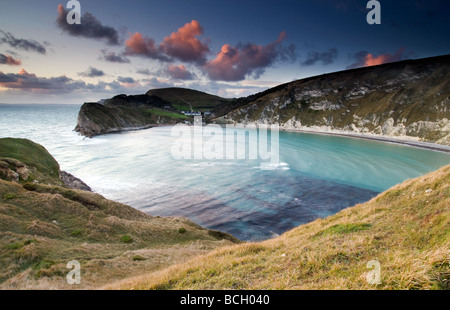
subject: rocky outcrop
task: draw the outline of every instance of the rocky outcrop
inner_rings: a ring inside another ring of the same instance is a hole
[[[405,138],[450,145],[450,55],[437,57],[405,61],[377,66],[350,70],[313,77],[285,84],[236,102],[239,106],[215,121],[219,123],[226,123],[253,127],[258,124],[277,124],[283,129],[305,130],[310,129],[331,132],[341,132]]]
[[[24,181],[28,180],[29,176],[29,171],[27,166],[23,163],[18,160],[11,158],[0,158],[0,178],[9,181],[19,182],[19,180],[24,180]]]
[[[119,105],[104,105],[97,103],[85,103],[81,108],[79,112],[77,124],[75,131],[79,132],[82,136],[91,137],[103,134],[119,132],[127,130],[132,130],[150,128],[157,125],[161,120],[146,113],[144,108],[123,106]]]
[[[60,172],[60,177],[64,184],[66,186],[72,189],[76,189],[86,191],[92,192],[92,190],[88,185],[78,178],[67,172],[63,171]]]

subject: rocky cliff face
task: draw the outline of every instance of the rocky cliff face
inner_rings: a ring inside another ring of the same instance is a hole
[[[104,105],[97,103],[85,103],[81,108],[79,112],[77,126],[74,130],[87,137],[92,137],[98,135],[123,131],[128,130],[143,129],[153,127],[162,124],[175,124],[177,121],[169,117],[148,113],[150,106],[133,104],[129,105],[113,104]]]
[[[246,126],[252,126],[258,124],[278,124],[285,129],[316,130],[332,132],[356,133],[385,136],[393,136],[450,145],[450,55],[438,57],[407,61],[345,71],[309,78],[282,85],[251,97],[244,105],[217,119],[217,123],[229,123]]]

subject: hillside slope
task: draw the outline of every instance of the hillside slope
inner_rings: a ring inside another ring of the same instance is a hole
[[[219,105],[224,104],[228,104],[231,100],[202,92],[190,89],[180,88],[165,88],[161,89],[154,89],[150,90],[145,94],[148,96],[155,96],[160,98],[166,102],[168,102],[176,108],[180,108],[182,110],[189,110],[192,106],[192,109],[196,110],[200,110],[207,109],[212,110]]]
[[[217,123],[227,123],[245,126],[260,124],[279,124],[282,129],[317,130],[331,132],[359,133],[372,135],[393,136],[450,145],[450,55],[437,57],[405,61],[332,73],[291,82],[234,102],[236,106],[232,111],[216,119]]]
[[[335,215],[306,224],[292,230],[277,238],[258,243],[250,243],[223,248],[189,262],[140,277],[128,279],[106,287],[112,289],[450,289],[450,165],[425,176],[410,180],[396,186],[367,202],[342,211]],[[366,266],[372,260],[379,261],[381,285],[369,284],[367,280],[368,273],[373,270]]]
[[[109,200],[95,193],[67,188],[59,178],[59,165],[55,160],[43,147],[27,139],[0,139],[0,289],[54,289],[95,288],[128,277],[137,275],[185,261],[200,254],[204,254],[215,248],[231,244],[239,241],[233,237],[224,233],[205,229],[184,218],[169,218],[153,217],[128,206]],[[71,259],[81,262],[82,281],[80,286],[69,286],[66,281],[66,276],[69,271],[65,266]]]

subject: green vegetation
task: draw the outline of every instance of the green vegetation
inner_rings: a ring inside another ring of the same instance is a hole
[[[178,233],[182,234],[186,233],[186,229],[183,227],[182,227],[178,229]]]
[[[350,223],[352,224],[337,224],[332,226],[328,228],[323,231],[319,232],[316,236],[326,235],[333,234],[340,234],[351,233],[369,229],[371,226],[371,224],[361,223],[363,224],[354,223]]]
[[[156,96],[167,102],[170,102],[174,108],[180,111],[185,110],[191,110],[191,105],[194,110],[199,110],[201,111],[213,109],[219,105],[228,103],[232,100],[223,98],[202,92],[190,89],[182,88],[164,88],[162,89],[155,89],[149,90],[146,94],[150,96]]]
[[[145,111],[147,112],[145,113],[162,116],[173,118],[183,119],[187,119],[188,117],[182,114],[180,114],[168,111],[155,108]]]
[[[126,243],[128,244],[133,242],[133,240],[131,236],[127,235],[124,235],[120,238],[121,242]]]
[[[422,177],[406,181],[383,193],[366,203],[349,208],[325,219],[320,219],[292,230],[279,237],[259,243],[248,243],[222,248],[189,262],[127,280],[107,287],[114,289],[311,289],[450,289],[450,189],[450,165]],[[381,285],[369,284],[366,277],[371,270],[367,267],[368,261],[377,260],[381,266]]]
[[[191,109],[192,108],[188,105],[176,104],[172,104],[173,108],[174,108],[178,111],[190,111]]]
[[[78,237],[82,235],[82,230],[75,230],[71,232],[70,235],[74,237]]]
[[[140,255],[134,255],[132,258],[133,261],[142,261],[146,260],[145,258]]]
[[[29,167],[29,173],[28,180],[35,180],[39,182],[50,184],[61,185],[62,183],[59,177],[59,165],[53,157],[48,152],[44,147],[26,139],[0,138],[0,163],[3,168],[7,162],[9,170],[16,171],[25,165]],[[0,176],[3,180],[5,178]]]
[[[13,199],[17,198],[17,195],[14,193],[7,193],[4,195],[4,199],[9,200],[9,199]]]

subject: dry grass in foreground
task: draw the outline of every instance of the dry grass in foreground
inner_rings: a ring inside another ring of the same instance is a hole
[[[345,210],[335,215],[296,228],[275,239],[257,243],[249,243],[221,248],[192,261],[142,276],[132,278],[107,286],[106,289],[449,289],[450,267],[450,165],[419,178],[406,181],[377,196],[370,201]],[[367,275],[372,270],[367,268],[367,262],[377,260],[381,266],[381,285],[368,284]]]

